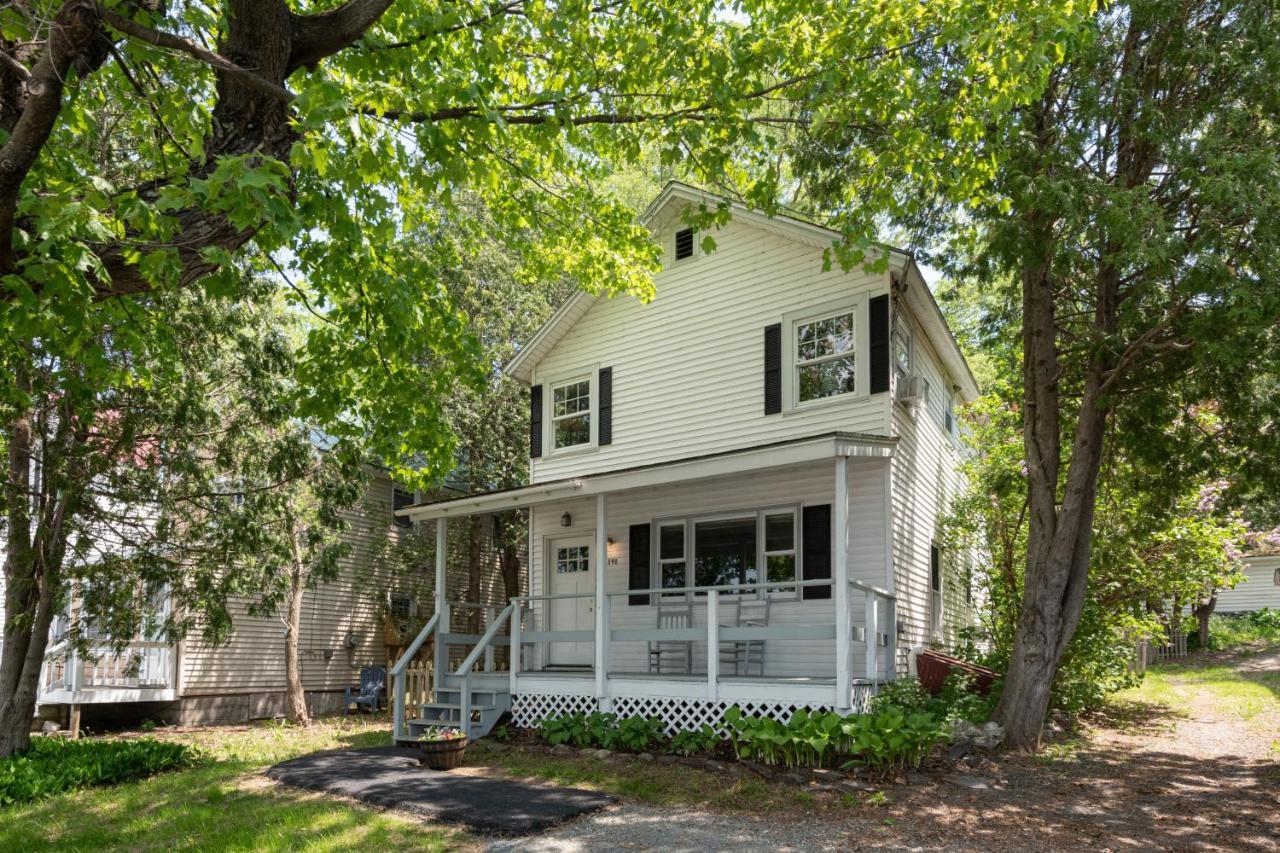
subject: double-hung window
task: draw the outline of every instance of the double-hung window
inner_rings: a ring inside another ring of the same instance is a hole
[[[907,380],[911,374],[912,363],[911,334],[900,319],[894,326],[892,337],[894,371],[899,395],[904,393]]]
[[[791,511],[764,514],[763,518],[764,540],[764,549],[763,554],[767,581],[791,581],[797,579],[796,538],[796,513]],[[769,589],[770,593],[794,593],[794,588]]]
[[[796,400],[800,403],[855,391],[855,313],[850,309],[841,312],[795,324],[795,338]]]
[[[561,449],[589,445],[591,441],[591,383],[589,379],[581,379],[554,386],[552,390],[552,423],[553,449]]]
[[[658,586],[667,589],[678,589],[688,586],[686,565],[685,537],[686,529],[682,521],[674,523],[663,523],[658,525]]]

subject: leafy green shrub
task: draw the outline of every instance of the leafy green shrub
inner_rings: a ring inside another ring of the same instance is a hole
[[[930,714],[946,727],[954,720],[963,720],[974,723],[986,722],[990,717],[999,693],[998,685],[993,687],[985,696],[974,690],[975,677],[969,673],[957,671],[950,674],[944,682],[941,692],[935,696],[930,694],[916,678],[902,678],[882,685],[871,701],[870,711],[874,712],[887,707],[898,707],[908,714],[921,712]]]
[[[643,751],[662,741],[665,737],[664,726],[657,718],[630,717],[620,721],[614,713],[594,712],[590,714],[577,713],[545,718],[539,725],[540,735],[547,742],[553,745],[568,743],[581,748],[596,747],[634,751]]]
[[[586,722],[586,715],[581,713],[575,713],[549,717],[542,720],[539,725],[540,736],[551,745],[570,743],[580,747],[584,747],[590,745],[590,737]]]
[[[671,754],[690,756],[702,753],[714,752],[724,740],[720,733],[707,724],[703,724],[699,729],[679,731],[671,739],[668,745],[668,750]]]
[[[1210,616],[1208,648],[1212,650],[1223,650],[1262,643],[1271,643],[1280,642],[1280,610],[1264,608],[1257,611],[1235,614],[1214,614]]]
[[[613,748],[619,748],[637,752],[645,751],[665,739],[665,727],[660,719],[632,716],[621,721],[618,725],[615,736]]]
[[[848,741],[847,751],[855,758],[841,766],[847,767],[860,764],[881,772],[900,770],[908,767],[917,768],[933,746],[945,738],[945,731],[937,717],[925,711],[910,712],[896,706],[884,706],[869,714],[851,716],[841,723],[841,735]]]
[[[725,718],[737,756],[771,765],[782,763],[789,767],[831,765],[844,759],[843,766],[861,764],[880,771],[896,770],[908,766],[916,767],[932,747],[946,736],[940,719],[928,711],[907,709],[882,702],[869,713],[843,717],[835,713],[796,711],[786,725],[766,717],[745,717],[736,706],[726,710]]]
[[[0,761],[0,806],[30,801],[85,787],[115,784],[148,777],[163,771],[189,766],[197,762],[197,753],[187,745],[147,738],[127,740],[75,740],[42,737],[34,739],[29,753]]]

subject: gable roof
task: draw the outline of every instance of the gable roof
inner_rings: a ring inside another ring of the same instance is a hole
[[[733,219],[792,240],[819,248],[829,248],[843,238],[839,232],[789,215],[770,216],[726,197],[677,181],[668,183],[641,215],[640,221],[656,233],[687,204],[728,205]],[[900,274],[905,285],[904,298],[929,337],[962,399],[968,403],[980,396],[977,383],[922,274],[911,255],[902,250],[887,246],[890,270]],[[532,381],[534,365],[558,343],[597,300],[607,297],[577,290],[519,350],[504,368],[507,374],[527,384]]]

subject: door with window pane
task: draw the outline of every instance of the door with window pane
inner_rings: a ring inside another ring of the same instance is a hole
[[[595,569],[590,539],[576,540],[556,540],[550,545],[549,588],[551,596],[579,594],[574,598],[552,599],[549,603],[550,631],[575,631],[594,630],[594,573]],[[591,666],[594,656],[594,643],[588,642],[554,642],[550,644],[549,660],[552,665],[565,666]]]

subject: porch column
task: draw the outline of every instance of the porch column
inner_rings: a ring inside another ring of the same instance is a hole
[[[835,468],[833,529],[834,541],[833,547],[834,564],[833,571],[836,626],[836,696],[837,712],[849,714],[851,694],[851,645],[852,639],[849,594],[849,579],[847,550],[848,518],[847,477],[848,457],[837,456]]]
[[[595,694],[603,711],[609,710],[609,701],[607,691],[609,604],[606,594],[606,578],[608,558],[608,547],[606,494],[597,495],[596,510],[595,559],[596,563],[595,582],[595,618],[594,622],[595,644],[594,662]]]
[[[447,545],[448,521],[446,517],[437,519],[435,577],[435,613],[439,614],[434,651],[434,682],[437,686],[442,684],[448,664],[447,646],[441,642],[442,636],[450,632],[450,623],[447,599]]]

